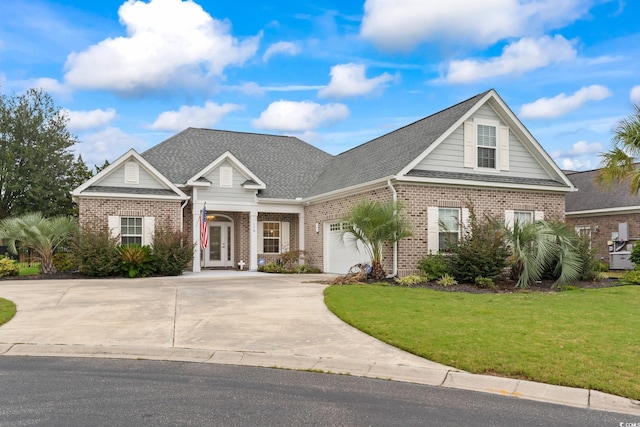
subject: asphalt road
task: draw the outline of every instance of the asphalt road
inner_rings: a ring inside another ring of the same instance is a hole
[[[589,410],[474,392],[422,385],[329,374],[224,365],[128,360],[33,357],[1,357],[0,362],[0,426],[29,426],[36,425],[59,426],[190,426],[407,426],[418,425],[451,426],[616,426],[640,422],[635,416]]]

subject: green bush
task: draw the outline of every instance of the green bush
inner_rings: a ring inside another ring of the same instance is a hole
[[[3,277],[14,276],[18,276],[20,269],[18,263],[14,260],[6,256],[0,256],[0,278]]]
[[[421,283],[427,282],[429,280],[426,277],[417,275],[410,275],[400,278],[397,277],[393,280],[397,283],[402,286],[412,286]]]
[[[444,274],[441,278],[437,280],[437,284],[446,287],[450,286],[455,285],[458,283],[453,276],[452,276],[448,274]]]
[[[479,276],[475,278],[474,282],[477,287],[488,289],[493,289],[493,290],[497,289],[497,288],[492,278]]]
[[[441,254],[432,254],[422,258],[419,262],[418,267],[421,272],[421,275],[427,277],[435,279],[439,278],[446,274],[451,274],[451,268],[448,262],[447,257]]]
[[[78,264],[78,268],[80,272],[89,276],[102,277],[116,276],[120,272],[119,268],[120,264],[118,256],[118,239],[111,236],[108,230],[104,230],[88,226],[82,229],[73,237],[71,247]]]
[[[73,254],[69,252],[59,252],[54,254],[52,258],[52,262],[57,272],[68,272],[77,270],[78,266],[75,258]]]
[[[153,241],[152,252],[155,262],[155,272],[161,275],[168,276],[174,276],[181,275],[193,258],[194,247],[190,240],[190,236],[187,232],[183,232],[160,228],[155,230]]]
[[[629,260],[634,263],[634,268],[636,269],[640,268],[640,242],[636,242],[638,243],[634,244],[631,253],[629,257]]]
[[[509,253],[505,239],[504,226],[502,222],[487,215],[480,219],[476,216],[472,205],[469,205],[470,219],[470,227],[464,231],[459,244],[451,247],[451,258],[450,263],[453,276],[460,282],[474,284],[476,277],[489,278],[493,279],[501,274],[506,265]]]
[[[130,278],[146,277],[154,273],[155,269],[155,261],[152,255],[150,246],[130,245],[123,245],[118,248],[118,254],[120,262],[120,271]]]
[[[320,269],[311,266],[307,264],[298,264],[293,270],[293,272],[298,274],[307,273],[320,273]]]
[[[288,273],[289,271],[281,265],[277,263],[268,263],[263,265],[258,268],[258,271],[269,273]]]
[[[633,269],[635,270],[630,270],[623,274],[623,275],[619,280],[618,282],[623,285],[640,285],[640,269]]]

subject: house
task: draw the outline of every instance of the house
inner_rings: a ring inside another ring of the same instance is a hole
[[[579,191],[567,195],[566,202],[566,222],[572,224],[579,233],[589,238],[591,245],[596,251],[596,258],[607,264],[613,269],[630,269],[634,267],[628,259],[633,246],[640,238],[640,197],[636,194],[631,194],[628,184],[616,186],[605,190],[598,188],[594,182],[598,169],[580,172],[567,172],[568,177]]]
[[[415,271],[419,260],[430,252],[438,252],[446,242],[460,237],[461,227],[469,218],[468,201],[473,204],[478,214],[486,213],[509,221],[547,218],[564,219],[566,194],[575,191],[575,187],[494,90],[490,90],[335,156],[330,155],[295,137],[188,128],[141,154],[131,150],[75,190],[72,197],[78,202],[81,223],[103,224],[124,243],[151,244],[154,228],[161,226],[191,230],[194,244],[193,271],[215,267],[235,268],[239,263],[255,271],[261,262],[273,262],[288,250],[304,249],[306,262],[327,272],[345,273],[351,265],[367,260],[366,255],[341,241],[342,217],[350,206],[364,198],[382,201],[397,200],[403,203],[413,227],[413,235],[386,249],[384,269],[393,274],[405,275]],[[203,208],[208,220],[210,244],[201,249],[199,229]]]

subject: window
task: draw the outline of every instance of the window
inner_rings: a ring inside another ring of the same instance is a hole
[[[487,168],[496,169],[497,130],[496,127],[488,125],[478,124],[477,127],[477,167],[482,168]]]
[[[439,230],[438,237],[438,247],[440,251],[449,251],[451,247],[457,245],[460,235],[460,208],[438,208],[438,215]]]
[[[139,217],[121,217],[120,229],[121,243],[123,245],[133,244],[142,245],[143,231],[143,218]]]
[[[341,229],[341,224],[339,223],[333,223],[329,225],[329,230],[332,231],[340,231]]]
[[[280,222],[263,222],[263,253],[280,253]]]
[[[534,218],[534,215],[532,211],[516,211],[518,210],[514,211],[514,222],[516,222],[521,225],[524,224],[533,222]]]

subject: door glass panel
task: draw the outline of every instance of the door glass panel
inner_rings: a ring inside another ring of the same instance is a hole
[[[222,261],[221,242],[221,234],[222,230],[220,226],[210,226],[210,250],[209,255],[210,261]]]

